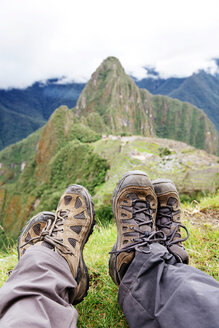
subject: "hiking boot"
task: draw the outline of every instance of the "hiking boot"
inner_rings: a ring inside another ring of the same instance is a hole
[[[78,285],[76,290],[76,294],[73,305],[81,302],[86,295],[89,287],[89,278],[88,271],[83,258],[83,250],[84,246],[92,232],[95,221],[94,217],[95,215],[93,203],[91,196],[87,190],[87,189],[79,185],[70,185],[62,196],[57,207],[55,223],[53,226],[53,232],[50,240],[44,240],[49,242],[54,246],[56,251],[66,260],[75,279]]]
[[[77,185],[71,185],[66,190],[59,202],[55,215],[48,212],[44,212],[39,214],[30,220],[23,230],[19,239],[18,251],[20,255],[23,254],[26,249],[32,245],[48,247],[61,255],[67,262],[73,276],[77,283],[77,286],[73,303],[74,305],[82,301],[86,295],[89,287],[89,277],[87,268],[83,259],[83,248],[93,230],[93,227],[95,223],[94,216],[95,216],[92,199],[89,193],[84,187]]]
[[[181,224],[180,213],[180,202],[179,195],[176,188],[174,184],[171,180],[163,179],[159,179],[152,181],[157,197],[158,201],[158,205],[156,221],[156,226],[157,230],[161,230],[166,234],[167,238],[165,245],[170,253],[174,255],[179,262],[183,263],[188,264],[189,260],[188,254],[182,244],[182,242],[188,239],[189,235],[187,228]],[[181,228],[185,229],[188,235],[184,238],[181,237]]]
[[[126,173],[118,183],[113,195],[112,207],[117,226],[117,239],[116,243],[113,247],[110,257],[109,264],[109,272],[111,277],[115,284],[119,285],[132,260],[133,260],[136,250],[141,252],[148,253],[150,252],[150,243],[157,241],[158,235],[154,228],[157,208],[157,198],[150,180],[144,172],[138,171],[131,171]],[[163,240],[164,234],[160,232],[161,237],[159,238]]]
[[[51,225],[55,219],[55,215],[53,213],[49,212],[41,212],[36,215],[30,219],[22,230],[20,235],[18,239],[18,248],[17,246],[18,254],[18,258],[19,260],[21,256],[23,256],[27,249],[28,248],[41,240],[43,231],[46,230],[46,227]]]

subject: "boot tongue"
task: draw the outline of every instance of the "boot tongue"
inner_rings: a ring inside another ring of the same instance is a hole
[[[171,209],[167,208],[163,207],[165,208],[161,208],[160,212],[162,212],[162,215],[166,216],[164,215],[169,214],[170,214],[170,210]]]
[[[150,209],[147,209],[146,206],[147,206],[146,203],[142,202],[140,200],[136,202],[134,208],[134,212],[139,210],[144,209],[144,211],[135,214],[135,215],[134,219],[137,224],[141,223],[140,227],[140,230],[144,231],[151,232],[151,225],[147,223],[148,224],[143,224],[145,220],[145,222],[146,222],[150,220]],[[140,236],[138,237],[143,237],[141,236]]]
[[[137,194],[133,193],[131,193],[127,195],[127,198],[132,200],[133,202],[135,201],[134,205],[131,209],[131,207],[127,207],[127,210],[132,211],[133,214],[136,213],[135,214],[133,218],[128,222],[131,224],[136,225],[136,223],[139,227],[139,223],[142,223],[146,221],[146,222],[150,220],[150,209],[146,209],[146,203],[138,198]],[[151,225],[149,224],[144,224],[140,225],[139,229],[146,232],[151,232],[152,230]],[[133,236],[139,237],[142,238],[143,236],[144,235],[137,233],[139,232],[133,232]],[[144,212],[134,213],[137,211],[141,209],[145,209],[145,211]]]
[[[170,197],[167,202],[167,205],[173,206],[176,202],[178,200],[176,198]]]
[[[139,221],[144,220],[148,220],[148,218],[145,214],[145,211],[143,212],[136,213],[135,218],[137,218]],[[136,203],[134,207],[135,210],[138,210],[145,209],[146,205],[146,204],[139,201],[137,202]]]
[[[162,208],[160,208],[159,215],[160,213],[158,220],[157,218],[157,222],[158,226],[160,224],[164,225],[168,222],[170,221],[170,217],[168,217],[172,214],[171,213],[170,209],[166,207]],[[169,233],[169,228],[167,225],[165,232],[165,233]]]
[[[161,217],[159,219],[160,222],[157,223],[166,224],[164,223],[171,221],[169,220],[173,220],[173,216],[172,218],[173,212],[173,207],[177,201],[178,200],[172,197],[170,197],[167,202],[167,207],[164,207],[166,206],[160,208],[160,213]],[[171,219],[170,217],[171,215]]]

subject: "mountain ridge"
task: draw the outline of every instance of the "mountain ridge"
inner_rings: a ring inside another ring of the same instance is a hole
[[[85,85],[84,83],[76,83],[58,84],[58,79],[51,79],[45,82],[47,83],[37,82],[25,89],[20,89],[0,90],[0,121],[1,125],[0,136],[0,150],[5,147],[22,139],[45,124],[52,112],[61,105],[67,105],[70,109],[74,107]],[[133,79],[139,88],[146,88],[151,94],[161,94],[191,103],[199,108],[203,109],[219,131],[219,74],[214,75],[201,71],[186,78],[174,78],[162,79],[157,72],[152,72],[149,77],[141,80]]]
[[[219,129],[219,74],[212,75],[202,70],[186,78],[171,78],[163,79],[159,77],[153,78],[146,78],[139,81],[135,80],[136,84],[141,88],[145,88],[153,94],[157,94],[166,95],[170,97],[175,98],[179,100],[188,102],[201,109],[205,111],[205,112],[214,124],[218,131]]]
[[[44,125],[56,108],[62,105],[66,105],[72,109],[75,105],[80,93],[84,86],[84,84],[76,83],[61,85],[55,84],[53,79],[50,83],[44,84],[37,82],[25,89],[16,89],[4,90],[0,89],[0,122],[1,126],[0,135],[0,149],[2,149],[10,144],[12,144],[28,136],[28,135]],[[15,120],[13,116],[17,116]]]

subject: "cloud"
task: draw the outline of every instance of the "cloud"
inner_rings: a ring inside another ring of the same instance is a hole
[[[180,2],[171,0],[156,0],[152,1],[138,0],[134,2],[130,0],[113,0],[109,1],[97,0],[83,0],[79,1],[65,0],[18,0],[2,0],[0,6],[0,88],[14,87],[25,87],[37,80],[65,76],[67,80],[86,81],[105,57],[112,55],[118,57],[127,72],[139,78],[145,77],[146,73],[143,67],[149,65],[154,67],[165,77],[172,76],[187,76],[201,68],[214,70],[214,64],[211,59],[219,56],[219,25],[218,14],[219,4],[217,0],[202,1],[198,0]]]

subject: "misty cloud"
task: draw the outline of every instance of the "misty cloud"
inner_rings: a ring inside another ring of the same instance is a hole
[[[165,1],[159,0],[150,1],[140,0],[118,0],[104,1],[98,0],[77,2],[70,0],[37,0],[9,0],[1,0],[0,7],[0,88],[14,87],[24,87],[31,84],[35,81],[64,76],[67,81],[87,81],[92,73],[104,58],[111,55],[118,57],[127,72],[139,78],[146,77],[144,66],[155,67],[162,77],[175,76],[187,76],[200,69],[208,69],[213,73],[216,69],[216,65],[212,58],[219,57],[219,26],[218,13],[219,5],[218,1],[191,1],[185,0],[181,2],[170,0]]]

